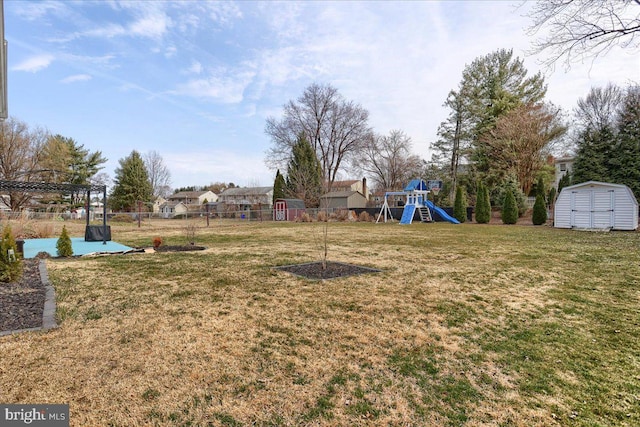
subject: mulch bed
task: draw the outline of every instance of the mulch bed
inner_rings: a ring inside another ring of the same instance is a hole
[[[153,249],[157,252],[168,252],[195,251],[204,250],[207,248],[203,246],[189,245],[162,245]]]
[[[368,273],[380,272],[381,270],[349,264],[329,261],[325,263],[327,268],[323,268],[323,262],[316,262],[275,267],[275,269],[286,272],[309,279],[322,280],[338,278]]]
[[[19,280],[15,282],[5,283],[0,283],[0,332],[17,330],[30,328],[41,327],[43,322],[43,314],[46,290],[40,276],[39,265],[40,260],[37,258],[23,260],[23,273]]]

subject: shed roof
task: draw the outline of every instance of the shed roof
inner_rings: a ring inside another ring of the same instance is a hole
[[[287,208],[294,209],[305,209],[305,205],[303,200],[299,199],[290,199],[280,198],[275,200],[278,201],[285,201],[287,206]]]

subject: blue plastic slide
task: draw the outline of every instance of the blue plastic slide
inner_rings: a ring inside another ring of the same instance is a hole
[[[427,205],[434,215],[434,221],[438,217],[443,220],[455,224],[459,224],[459,221],[456,219],[447,214],[444,210],[434,205],[431,201],[426,201]]]
[[[401,224],[411,224],[413,219],[416,208],[417,207],[413,204],[406,204],[404,208],[402,217],[400,223]]]

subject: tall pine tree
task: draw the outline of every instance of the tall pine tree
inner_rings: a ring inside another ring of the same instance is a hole
[[[128,157],[119,160],[120,167],[115,170],[116,176],[114,180],[115,185],[110,196],[109,203],[113,210],[118,211],[135,211],[137,208],[137,203],[141,202],[145,204],[152,201],[153,193],[153,189],[143,160],[139,153],[134,150]]]
[[[302,133],[298,138],[292,150],[292,156],[287,169],[287,192],[290,197],[302,199],[308,208],[315,208],[319,206],[322,187],[322,174],[321,165],[313,149],[308,141]]]
[[[274,182],[273,193],[273,203],[274,205],[276,200],[282,198],[286,198],[286,190],[287,188],[285,179],[283,175],[281,174],[278,168]]]
[[[637,85],[629,87],[624,98],[617,124],[618,130],[616,149],[610,154],[609,165],[611,172],[611,177],[613,182],[626,185],[634,192],[636,198],[640,199],[640,85]]]
[[[488,188],[480,181],[478,183],[476,199],[476,222],[481,224],[485,224],[490,222],[491,216],[491,210],[489,194]]]

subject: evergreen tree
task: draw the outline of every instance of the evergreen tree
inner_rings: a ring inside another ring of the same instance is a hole
[[[611,178],[608,164],[613,153],[616,142],[614,131],[610,125],[605,125],[600,129],[587,129],[581,133],[582,137],[579,143],[573,168],[572,175],[573,182],[580,183],[593,180],[595,181],[610,182]]]
[[[640,199],[640,85],[636,85],[629,88],[626,93],[621,108],[617,124],[618,131],[616,148],[611,152],[611,156],[609,160],[609,166],[611,173],[612,182],[627,185],[633,192],[638,199]]]
[[[120,167],[115,170],[116,176],[114,180],[115,184],[109,199],[112,209],[116,210],[135,211],[137,206],[138,201],[145,203],[151,202],[153,197],[153,189],[143,160],[139,153],[134,150],[128,157],[119,160]]]
[[[476,222],[481,224],[485,224],[490,222],[491,216],[491,209],[488,189],[482,182],[478,182],[478,187],[476,201]]]
[[[560,179],[558,183],[558,194],[561,192],[564,187],[567,187],[572,185],[572,181],[571,176],[569,173],[565,173]]]
[[[542,193],[538,192],[536,195],[535,204],[534,202],[532,221],[534,225],[542,225],[546,223],[547,219],[547,211],[544,196]]]
[[[0,243],[0,282],[11,282],[16,280],[22,275],[22,262],[17,250],[17,246],[10,225],[5,225]],[[14,257],[9,256],[9,250],[13,251]]]
[[[458,186],[456,190],[456,194],[454,202],[454,211],[453,213],[455,218],[461,223],[465,222],[467,217],[466,212],[466,207],[467,203],[465,195],[464,186]]]
[[[502,209],[501,219],[504,224],[516,224],[518,217],[518,208],[515,196],[511,188],[506,188]]]
[[[315,208],[319,206],[322,187],[322,171],[320,163],[313,149],[308,141],[303,134],[300,134],[297,141],[292,150],[292,156],[287,168],[287,194],[294,198],[302,199],[308,208]]]
[[[275,177],[273,189],[273,205],[277,199],[286,198],[286,182],[284,176],[281,174],[279,169],[278,169]]]
[[[63,227],[61,234],[57,241],[56,246],[58,256],[63,257],[69,257],[73,255],[72,245],[71,240],[66,229],[66,226]]]

